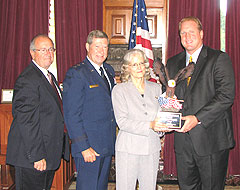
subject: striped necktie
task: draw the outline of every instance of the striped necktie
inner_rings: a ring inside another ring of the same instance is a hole
[[[100,67],[101,76],[105,83],[110,93],[110,86],[108,81],[105,75],[102,67]]]
[[[54,81],[53,80],[53,75],[49,70],[47,75],[49,79],[49,81],[50,83],[57,95],[60,105],[62,114],[63,114],[63,107],[62,98],[61,98],[59,93],[56,86],[57,84],[56,85]],[[64,132],[67,132],[67,129],[64,123]]]
[[[189,86],[191,78],[191,77],[190,75],[187,79],[187,86]],[[189,59],[189,63],[193,62],[192,61],[192,56],[190,56]]]
[[[62,104],[62,100],[60,96],[56,86],[54,82],[53,83],[53,79],[52,76],[53,78],[51,71],[50,73],[49,70],[47,75],[49,79],[51,85],[55,91],[58,97],[60,104]]]

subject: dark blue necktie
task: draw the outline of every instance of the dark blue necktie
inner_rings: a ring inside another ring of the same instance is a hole
[[[108,81],[105,75],[102,67],[100,67],[101,76],[105,83],[110,93],[110,86]]]

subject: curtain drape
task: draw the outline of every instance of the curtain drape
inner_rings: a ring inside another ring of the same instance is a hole
[[[186,16],[194,16],[198,17],[201,21],[203,26],[204,36],[204,44],[213,48],[218,49],[220,48],[220,0],[201,0],[203,1],[195,0],[169,0],[169,19],[167,47],[167,59],[174,55],[183,51],[178,33],[178,24],[181,19]],[[176,176],[176,169],[174,149],[174,139],[173,134],[174,133],[165,135],[164,152],[164,175],[172,175]]]
[[[232,61],[233,66],[235,74],[235,80],[236,84],[235,85],[236,89],[235,98],[234,104],[232,108],[233,116],[233,123],[234,133],[236,144],[235,148],[234,149],[230,151],[229,166],[229,175],[239,175],[240,173],[240,118],[240,84],[239,80],[240,76],[239,70],[240,72],[240,5],[238,0],[228,0],[227,3],[226,27],[226,51],[229,55]]]
[[[71,0],[71,4],[69,0],[56,0],[55,3],[55,14],[56,36],[56,49],[58,73],[58,78],[61,83],[65,76],[66,71],[72,66],[81,61],[85,58],[86,54],[85,44],[86,42],[88,33],[93,30],[96,29],[102,30],[103,18],[103,0]]]
[[[31,39],[38,33],[48,33],[48,1],[22,0],[11,1],[7,0],[2,0],[0,4],[0,14],[1,12],[0,21],[0,77],[0,90],[7,88],[13,89],[15,81],[17,77],[20,73],[29,63],[31,59],[29,51],[29,47]]]

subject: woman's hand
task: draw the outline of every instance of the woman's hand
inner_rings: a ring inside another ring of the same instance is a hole
[[[150,128],[156,132],[170,132],[174,130],[172,129],[171,129],[165,124],[159,122],[157,117],[155,120],[150,123]]]

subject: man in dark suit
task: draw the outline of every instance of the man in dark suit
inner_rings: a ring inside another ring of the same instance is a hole
[[[89,33],[86,44],[87,56],[85,60],[69,69],[63,83],[63,102],[64,114],[67,127],[72,144],[72,154],[74,158],[78,174],[77,175],[77,190],[103,190],[107,189],[109,170],[112,156],[114,153],[114,148],[116,132],[116,124],[113,111],[111,99],[111,90],[115,84],[114,79],[115,74],[113,68],[104,62],[107,57],[109,40],[108,42],[108,37],[103,31],[95,30]]]
[[[229,56],[225,53],[218,50],[215,50],[203,45],[203,32],[201,23],[197,17],[185,17],[179,24],[179,29],[182,45],[186,50],[169,59],[167,63],[167,68],[172,79],[179,70],[185,67],[191,61],[195,63],[195,68],[192,76],[187,80],[181,82],[177,85],[175,93],[178,98],[184,100],[182,112],[183,116],[184,124],[181,130],[175,132],[174,141],[176,156],[178,179],[181,190],[223,190],[224,186],[228,163],[229,151],[235,145],[233,134],[231,108],[234,100],[235,88],[233,70]]]
[[[53,84],[57,88],[56,91],[50,83],[49,74],[47,70],[54,60],[54,45],[51,39],[46,35],[41,34],[34,37],[30,45],[30,52],[32,59],[31,63],[26,68],[19,76],[15,83],[12,107],[13,116],[13,120],[8,137],[8,141],[6,163],[15,166],[15,181],[17,190],[35,190],[50,189],[52,184],[53,179],[55,172],[59,167],[63,152],[64,128],[64,122],[61,107],[61,102],[58,96],[61,96],[61,91],[53,75],[50,74],[53,80]]]

